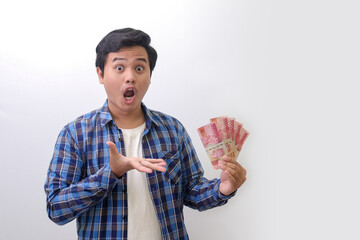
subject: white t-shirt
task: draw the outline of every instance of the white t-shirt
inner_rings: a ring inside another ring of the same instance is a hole
[[[161,234],[160,227],[152,199],[150,195],[146,174],[135,170],[127,171],[128,215],[128,240],[161,240]],[[145,124],[133,129],[121,129],[123,134],[126,154],[127,157],[143,157],[141,140],[145,128]]]

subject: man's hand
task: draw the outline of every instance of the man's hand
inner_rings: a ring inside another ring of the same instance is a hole
[[[220,177],[221,182],[219,188],[220,192],[224,195],[229,195],[239,188],[245,181],[246,179],[246,170],[240,164],[230,157],[228,156],[223,156],[223,160],[219,160],[219,165],[222,170]]]
[[[112,142],[108,141],[110,142],[105,143],[108,145],[110,149],[110,167],[111,169],[117,177],[120,177],[125,173],[130,170],[135,169],[141,172],[150,173],[154,170],[164,172],[166,171],[166,162],[162,159],[156,159],[134,158],[129,158],[122,155],[118,152],[116,145]]]

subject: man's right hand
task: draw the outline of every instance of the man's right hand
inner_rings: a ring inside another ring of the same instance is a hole
[[[128,171],[135,169],[141,172],[150,173],[154,170],[164,172],[166,171],[166,162],[162,159],[154,159],[136,158],[132,158],[126,157],[120,154],[117,149],[116,145],[113,142],[109,141],[106,143],[109,147],[110,151],[110,167],[111,169],[118,178]]]

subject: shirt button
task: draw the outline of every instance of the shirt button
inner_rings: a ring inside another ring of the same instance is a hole
[[[127,220],[127,216],[123,216],[122,220],[123,218],[123,220]]]

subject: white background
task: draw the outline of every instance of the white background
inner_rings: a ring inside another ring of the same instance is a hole
[[[1,1],[0,6],[0,143],[1,153],[0,182],[1,197],[0,208],[0,239],[76,239],[75,221],[65,226],[57,226],[47,218],[43,185],[57,135],[65,124],[80,115],[102,106],[106,97],[103,86],[98,83],[95,68],[95,47],[104,35],[116,28],[131,27],[140,29],[150,34],[159,57],[148,93],[144,100],[148,107],[173,115],[183,123],[191,136],[208,178],[218,177],[219,172],[213,170],[195,129],[207,123],[209,118],[224,115],[235,117],[251,133],[238,159],[248,171],[248,180],[226,206],[202,213],[186,208],[185,219],[191,239],[295,240],[300,239],[360,239],[359,155],[359,107],[360,21],[358,0],[297,0],[251,0],[119,1]]]

